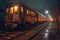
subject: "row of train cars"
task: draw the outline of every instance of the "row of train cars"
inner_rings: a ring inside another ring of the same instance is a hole
[[[26,29],[31,25],[34,25],[43,23],[48,21],[48,18],[46,17],[42,14],[31,9],[25,5],[21,3],[17,2],[11,2],[13,3],[8,3],[10,4],[6,5],[6,15],[4,20],[5,24],[4,24],[6,29],[8,30],[21,29],[21,28]]]

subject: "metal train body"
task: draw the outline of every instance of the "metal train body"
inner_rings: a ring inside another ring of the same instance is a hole
[[[5,27],[7,27],[8,29],[8,27],[13,29],[17,27],[18,27],[18,25],[29,25],[39,23],[45,22],[45,20],[46,18],[41,15],[38,15],[38,13],[29,8],[23,4],[22,3],[12,2],[14,3],[10,3],[10,4],[6,6],[6,10],[5,23]],[[20,26],[20,27],[21,27],[22,26]]]

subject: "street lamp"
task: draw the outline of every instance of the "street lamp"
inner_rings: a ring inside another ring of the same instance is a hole
[[[46,10],[45,13],[48,14],[49,12],[50,11]]]

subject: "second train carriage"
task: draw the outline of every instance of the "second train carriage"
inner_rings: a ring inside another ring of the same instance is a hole
[[[44,17],[40,15],[38,15],[38,13],[29,8],[23,4],[22,3],[12,2],[14,3],[10,3],[10,5],[7,5],[6,10],[5,25],[5,27],[12,29],[16,28],[17,27],[18,27],[18,25],[24,25],[24,26],[34,24],[38,22],[43,22],[44,21]],[[23,27],[21,26],[19,26],[19,27]],[[26,28],[26,27],[25,26],[25,28]]]

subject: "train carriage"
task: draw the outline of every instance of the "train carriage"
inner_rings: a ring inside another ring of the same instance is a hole
[[[40,23],[44,21],[44,20],[43,16],[39,16],[38,13],[29,8],[23,4],[22,3],[12,2],[14,3],[10,3],[10,5],[7,5],[6,10],[5,23],[5,27],[12,29],[14,29],[19,26],[17,25],[20,25],[19,27],[23,27],[21,25],[24,25],[24,26],[34,24],[38,22],[40,22]],[[26,28],[26,27],[25,26],[25,28]]]

